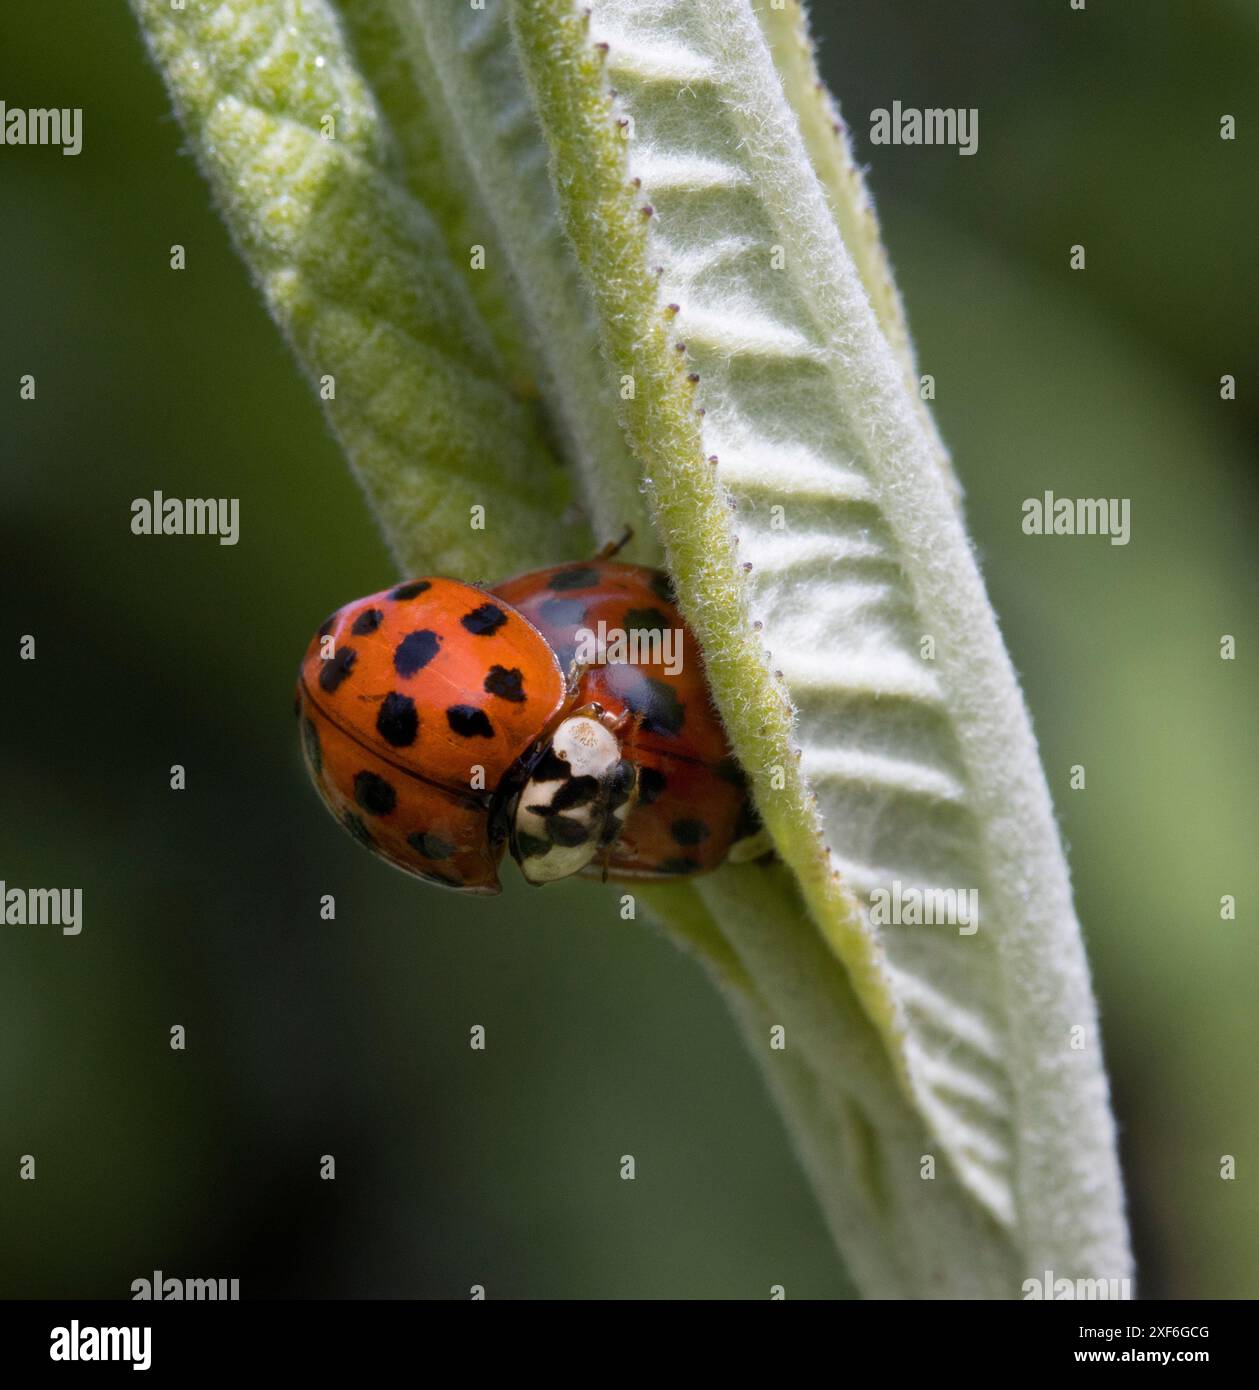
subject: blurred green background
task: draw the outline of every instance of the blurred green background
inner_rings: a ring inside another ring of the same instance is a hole
[[[655,1297],[843,1295],[849,1289],[778,1122],[725,1011],[696,966],[643,925],[618,924],[591,885],[470,903],[422,889],[362,853],[319,807],[299,765],[290,709],[293,670],[310,630],[338,603],[391,582],[389,558],[319,414],[226,240],[123,5],[51,0],[0,10],[0,97],[12,106],[83,106],[84,153],[0,148],[0,555],[5,666],[0,874],[12,885],[81,885],[84,933],[0,927],[0,1294],[122,1297],[147,1272],[240,1277],[243,1296],[454,1296]],[[1259,416],[1257,101],[1259,7],[1247,0],[1170,4],[916,4],[861,0],[819,14],[824,70],[855,131],[961,478],[975,541],[1033,712],[1069,852],[1101,999],[1144,1295],[1259,1297],[1259,1149],[1256,883],[1256,441]],[[133,538],[129,502],[152,493],[241,498],[240,545]],[[980,108],[980,153],[869,146],[868,111],[895,101]],[[1021,501],[1044,492],[1132,498],[1132,544],[1022,536]],[[22,1153],[37,1155],[37,1182],[16,1180]],[[623,1152],[638,1155],[638,1181],[617,1179]],[[473,1022],[490,1030],[484,1055],[467,1047]],[[337,1182],[318,1180],[322,1153],[337,1155]],[[1237,142],[1217,138],[1222,113],[1237,115]],[[1219,921],[1222,893],[1237,895],[1238,921]],[[1087,272],[1066,268],[1074,242],[1087,246]],[[1068,790],[1070,764],[1086,764],[1087,790]],[[24,633],[37,636],[37,662],[16,659]],[[37,400],[18,401],[17,379],[36,375]],[[187,765],[188,790],[169,790],[171,764]],[[337,895],[337,921],[319,921],[323,892]],[[171,243],[187,246],[188,269],[168,269]],[[1238,400],[1218,399],[1223,372],[1238,378]],[[173,1023],[188,1028],[187,1052],[168,1048]],[[1238,637],[1236,662],[1217,656],[1224,632]],[[1219,1180],[1220,1155],[1237,1156],[1237,1180]]]

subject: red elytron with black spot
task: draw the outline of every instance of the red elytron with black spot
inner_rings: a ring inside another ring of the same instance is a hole
[[[652,880],[694,874],[764,851],[746,785],[712,706],[697,645],[680,616],[664,573],[612,561],[613,546],[599,559],[526,573],[487,590],[447,579],[420,579],[344,606],[319,629],[301,665],[297,703],[308,770],[332,814],[363,844],[424,880],[468,892],[498,893],[498,865],[508,848],[531,883],[577,875]],[[592,641],[602,633],[625,634],[621,651]]]

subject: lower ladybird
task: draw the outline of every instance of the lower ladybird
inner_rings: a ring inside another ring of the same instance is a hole
[[[764,840],[747,788],[710,699],[698,647],[678,612],[667,575],[616,561],[612,545],[595,559],[532,571],[487,590],[444,578],[419,578],[342,607],[318,629],[300,666],[296,701],[305,761],[312,779],[331,812],[356,839],[402,869],[435,884],[471,893],[499,892],[498,866],[507,850],[533,885],[575,875],[645,880],[693,875],[764,852]]]

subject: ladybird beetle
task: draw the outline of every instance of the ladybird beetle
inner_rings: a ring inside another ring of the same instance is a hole
[[[744,780],[710,700],[698,647],[678,611],[666,574],[613,560],[615,544],[591,561],[559,565],[517,576],[488,590],[445,578],[420,578],[346,605],[331,616],[313,637],[300,668],[296,702],[307,769],[329,810],[361,843],[423,880],[469,893],[499,893],[498,865],[508,848],[529,883],[540,884],[575,875],[648,880],[696,874],[764,852],[765,844]]]

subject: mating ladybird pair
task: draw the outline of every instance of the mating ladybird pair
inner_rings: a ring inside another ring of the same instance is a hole
[[[320,627],[301,664],[296,701],[308,769],[327,807],[358,840],[399,867],[430,882],[474,894],[500,892],[497,867],[508,847],[529,883],[539,884],[574,875],[653,879],[701,873],[763,849],[754,809],[709,696],[697,645],[683,622],[664,573],[613,561],[610,546],[596,560],[533,571],[486,590],[446,578],[419,579],[341,607]],[[578,654],[592,632],[677,633],[680,661],[584,661]]]

